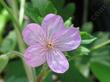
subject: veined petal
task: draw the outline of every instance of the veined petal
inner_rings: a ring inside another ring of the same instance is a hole
[[[43,30],[41,26],[37,24],[33,23],[29,24],[24,28],[22,35],[23,33],[23,38],[25,42],[29,45],[32,45],[36,43],[41,43],[45,37],[44,31]]]
[[[53,14],[49,14],[45,17],[44,18],[44,19],[42,23],[42,26],[43,28],[46,32],[48,38],[52,38],[55,34],[61,33],[61,32],[64,28],[64,23],[62,17],[58,15]]]
[[[59,50],[56,49],[52,50],[52,51],[47,54],[49,55],[46,55],[47,61],[48,64],[52,71],[56,72],[57,73],[63,73],[67,71],[69,67],[69,64],[66,58],[62,52]]]
[[[81,44],[81,39],[79,29],[77,28],[71,28],[67,29],[58,36],[57,35],[57,40],[56,38],[55,43],[56,47],[62,51],[68,51],[76,49],[78,46],[79,48],[80,42]]]
[[[24,54],[24,59],[27,64],[32,67],[36,67],[42,65],[44,63],[45,63],[46,60],[45,55],[45,50],[40,46],[42,45],[37,44],[36,45],[32,45],[28,48],[27,49]]]

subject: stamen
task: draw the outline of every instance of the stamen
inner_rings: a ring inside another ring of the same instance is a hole
[[[53,48],[53,45],[49,43],[47,46],[49,48]]]

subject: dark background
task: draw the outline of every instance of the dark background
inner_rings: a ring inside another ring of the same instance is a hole
[[[102,0],[88,0],[88,7],[87,11],[88,15],[87,17],[87,21],[92,21],[94,25],[94,32],[99,31],[105,31],[109,32],[110,30],[110,6],[108,2],[107,1],[105,2]],[[84,14],[83,10],[84,12],[84,0],[66,0],[66,4],[72,2],[74,2],[76,5],[76,11],[74,15],[75,17],[75,23],[74,21],[75,25],[80,26],[81,26],[83,22],[82,22],[83,20],[82,16],[83,18],[83,12]]]

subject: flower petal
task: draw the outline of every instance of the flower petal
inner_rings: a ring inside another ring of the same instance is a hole
[[[61,33],[61,32],[64,28],[64,23],[62,17],[58,15],[52,14],[48,14],[44,19],[42,23],[42,26],[43,28],[46,32],[47,33],[47,37],[50,38],[54,36],[56,34]]]
[[[41,64],[45,63],[46,60],[45,55],[44,49],[38,44],[34,45],[32,45],[28,48],[27,49],[24,54],[24,59],[27,64],[32,67],[36,67],[41,65]]]
[[[47,58],[47,62],[49,66],[52,70],[53,71],[57,73],[63,73],[67,71],[69,67],[69,64],[66,58],[63,53],[59,50],[55,49],[56,50],[52,50],[51,53],[50,51],[46,57]]]
[[[67,29],[58,36],[57,37],[56,41],[55,39],[55,44],[57,48],[58,48],[62,51],[68,51],[76,49],[78,46],[79,48],[80,42],[81,44],[81,39],[79,29],[77,28],[70,28],[68,29]]]
[[[43,40],[45,36],[43,35],[45,35],[43,30],[40,26],[40,25],[33,23],[29,24],[24,28],[22,35],[23,33],[23,38],[25,42],[29,45],[32,45],[36,43],[41,43],[43,41],[42,38]]]

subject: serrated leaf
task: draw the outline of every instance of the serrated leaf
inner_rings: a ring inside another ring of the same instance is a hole
[[[82,40],[82,43],[80,44],[89,44],[96,40],[97,38],[93,36],[86,32],[80,32]]]
[[[0,55],[0,74],[2,72],[7,65],[9,60],[8,56],[6,55]]]

